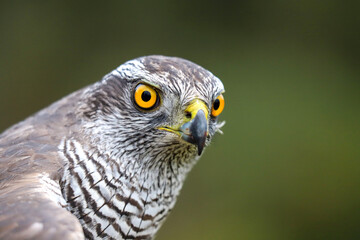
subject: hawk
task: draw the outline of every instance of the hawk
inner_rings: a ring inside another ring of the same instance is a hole
[[[224,107],[224,87],[221,81],[207,70],[187,60],[175,57],[156,56],[142,57],[126,62],[105,76],[102,80],[75,92],[56,102],[32,116],[8,129],[0,135],[0,239],[152,239],[173,207],[187,174],[195,164],[215,133],[221,131],[222,123],[217,120]]]

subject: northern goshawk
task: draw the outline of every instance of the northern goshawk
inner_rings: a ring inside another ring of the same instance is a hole
[[[223,124],[218,121],[218,116],[224,108],[223,85],[220,80],[207,70],[189,61],[180,58],[160,56],[145,56],[126,62],[105,76],[102,80],[75,92],[56,102],[32,116],[8,129],[0,135],[0,239],[152,239],[174,205],[187,173],[198,160],[204,148]]]

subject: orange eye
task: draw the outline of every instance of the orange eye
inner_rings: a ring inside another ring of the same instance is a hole
[[[223,95],[219,95],[215,100],[212,107],[211,114],[214,117],[218,116],[223,110],[224,108],[225,103]]]
[[[159,101],[158,100],[158,95],[156,91],[156,90],[149,86],[144,84],[140,84],[136,87],[134,95],[135,104],[136,102],[137,106],[143,109],[149,110],[156,106],[157,105]]]

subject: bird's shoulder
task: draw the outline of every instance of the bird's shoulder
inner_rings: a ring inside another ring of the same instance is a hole
[[[64,163],[58,153],[58,146],[63,138],[69,135],[78,126],[78,121],[75,115],[76,105],[82,92],[75,92],[33,115],[3,132],[0,136],[0,238],[13,239],[84,239],[80,223],[72,214],[65,209],[66,203],[62,196],[59,181]]]
[[[76,109],[83,90],[80,90],[67,96],[29,117],[23,121],[16,124],[4,131],[0,136],[0,189],[15,179],[21,178],[25,175],[30,175],[40,173],[46,173],[52,176],[56,175],[61,169],[64,163],[58,153],[58,147],[62,139],[68,137],[75,132],[74,129],[78,129],[79,121],[76,115]]]

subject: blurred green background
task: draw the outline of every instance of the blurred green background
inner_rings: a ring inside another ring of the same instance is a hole
[[[226,88],[226,106],[221,118],[227,122],[223,129],[225,134],[217,136],[189,176],[174,210],[158,234],[157,240],[174,239],[247,239],[253,240],[304,239],[360,239],[360,30],[359,4],[355,1],[330,0],[326,1],[307,0],[303,1],[283,0],[265,1],[254,0],[250,1],[37,1],[0,1],[0,127],[1,131],[65,95],[98,80],[105,74],[125,61],[142,55],[159,54],[187,58],[207,68],[222,80]]]

